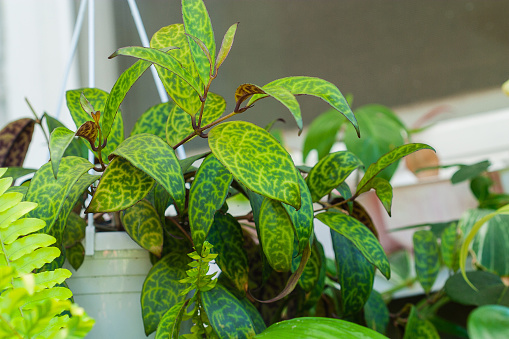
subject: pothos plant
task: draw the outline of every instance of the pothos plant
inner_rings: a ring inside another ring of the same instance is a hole
[[[327,154],[313,168],[297,167],[284,147],[266,130],[246,121],[229,119],[247,113],[257,101],[271,97],[290,110],[300,132],[303,127],[297,95],[310,95],[322,99],[333,108],[336,118],[347,120],[355,131],[354,139],[360,135],[358,123],[346,100],[336,86],[322,79],[304,76],[282,78],[261,86],[249,83],[238,85],[230,114],[224,114],[227,106],[225,99],[209,90],[232,46],[238,24],[233,24],[227,31],[217,52],[210,18],[202,0],[182,0],[183,23],[164,27],[155,33],[148,47],[128,47],[117,50],[111,57],[127,56],[139,59],[119,77],[109,94],[93,87],[67,91],[67,105],[77,128],[74,132],[53,121],[49,143],[51,160],[37,171],[24,191],[26,199],[40,204],[28,214],[46,221],[43,231],[54,236],[63,252],[79,254],[80,227],[79,214],[85,195],[92,196],[85,213],[119,215],[124,228],[135,241],[150,252],[154,263],[144,283],[141,300],[146,335],[157,331],[156,337],[253,337],[273,337],[289,328],[298,329],[300,337],[307,337],[310,331],[328,336],[356,337],[363,335],[377,338],[383,335],[358,324],[384,331],[374,319],[383,313],[383,301],[371,292],[376,268],[389,280],[390,274],[389,262],[377,238],[377,231],[369,216],[355,198],[373,188],[390,215],[393,190],[388,180],[378,174],[408,154],[431,147],[424,144],[406,144],[395,147],[367,166],[353,153],[344,151]],[[151,65],[155,67],[172,101],[150,108],[139,119],[129,137],[124,140],[122,116],[119,107],[131,87]],[[335,270],[328,270],[323,248],[314,235],[314,218],[330,227],[335,251]],[[173,150],[196,137],[207,138],[210,152],[179,160]],[[248,213],[236,214],[228,205],[243,200],[249,207]],[[350,190],[345,181],[355,170],[362,174],[354,190]],[[217,278],[207,273],[210,260],[215,260],[222,272]],[[91,164],[83,155],[83,142],[95,154],[96,162]],[[63,254],[53,265],[60,266],[65,258]],[[166,215],[170,206],[176,213]],[[313,316],[312,323],[302,317]],[[371,298],[370,311],[365,308]]]

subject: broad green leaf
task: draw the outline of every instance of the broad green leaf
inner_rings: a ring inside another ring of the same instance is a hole
[[[87,148],[83,141],[79,139],[75,138],[69,145],[65,151],[63,156],[77,156],[87,158]],[[66,127],[62,123],[45,112],[43,116],[46,122],[47,127],[50,134],[58,127]]]
[[[186,33],[190,34],[203,42],[210,54],[211,61],[214,62],[216,53],[216,47],[212,25],[206,8],[202,0],[182,0],[182,15]],[[192,56],[195,64],[203,83],[208,84],[211,75],[210,70],[215,68],[213,63],[211,66],[208,59],[198,44],[193,39],[189,39],[189,44]]]
[[[293,77],[288,77],[276,80],[264,86],[262,88],[275,86],[285,88],[294,95],[309,95],[318,97],[322,99],[346,117],[351,122],[360,137],[357,121],[346,100],[336,86],[329,82],[319,78],[302,76],[295,76]],[[259,94],[252,97],[248,104],[249,105],[266,96],[267,95]]]
[[[110,212],[123,210],[133,205],[145,197],[150,191],[154,184],[154,180],[148,175],[139,169],[135,167],[126,159],[118,157],[113,159],[103,174],[93,197],[87,209],[87,212]],[[118,184],[123,182],[123,186]]]
[[[217,158],[233,175],[237,180],[251,190],[266,197],[283,202],[299,209],[301,204],[298,178],[299,174],[286,150],[267,132],[260,127],[244,121],[231,121],[216,126],[209,133],[208,141],[212,152]]]
[[[244,310],[248,313],[253,325],[256,334],[260,333],[267,328],[264,321],[259,312],[253,304],[247,298],[243,298],[239,299],[239,301]]]
[[[430,321],[425,319],[421,319],[415,307],[412,305],[411,309],[407,324],[405,328],[405,333],[403,339],[411,339],[415,338],[424,339],[441,339],[436,329]]]
[[[391,279],[395,284],[399,284],[405,282],[410,278],[411,272],[411,264],[410,253],[406,250],[400,250],[390,254],[388,258],[390,263],[391,271]]]
[[[237,220],[229,214],[224,215],[219,212],[215,214],[214,221],[207,238],[207,241],[214,245],[213,252],[218,254],[216,262],[221,270],[234,285],[237,290],[243,294],[248,289],[248,260],[247,255],[244,249],[244,239],[241,227]]]
[[[184,180],[178,160],[173,149],[161,139],[154,135],[144,133],[133,136],[125,140],[112,154],[122,157],[129,161],[134,166],[152,177],[157,182],[167,190],[175,202],[177,207],[180,211],[184,211],[185,197],[185,193]]]
[[[234,337],[245,338],[249,338],[255,335],[255,330],[249,314],[244,308],[237,298],[221,285],[217,284],[215,288],[202,293],[202,302],[211,325],[220,338],[229,338]]]
[[[151,48],[132,46],[134,47],[127,47],[121,48],[116,51],[109,58],[115,57],[119,55],[134,57],[140,59],[153,63],[166,69],[172,72],[181,78],[186,82],[199,94],[203,94],[203,88],[182,65],[177,59],[170,54],[156,49]]]
[[[24,218],[17,220],[13,222],[10,220],[14,220],[17,218],[11,219],[11,217],[7,218],[7,221],[4,225],[3,215],[0,224],[0,235],[4,244],[8,244],[13,242],[19,237],[30,233],[38,231],[45,226],[45,222],[39,219],[33,218]],[[22,202],[23,209],[24,209],[20,215],[26,213],[35,207],[35,203]],[[10,222],[13,227],[6,227]]]
[[[203,127],[213,122],[222,116],[225,111],[226,107],[226,102],[223,97],[214,93],[210,92],[207,95],[207,99],[205,104],[201,122],[200,126]]]
[[[210,154],[210,152],[206,152],[204,153],[199,154],[183,159],[179,160],[180,166],[183,173],[186,173],[191,167],[193,163],[200,159],[204,158]]]
[[[389,323],[390,317],[389,310],[382,297],[376,290],[372,290],[370,295],[365,305],[364,310],[364,315],[367,326],[372,329],[382,334],[385,334]]]
[[[316,245],[320,243],[316,239],[313,243],[311,254],[309,259],[299,280],[299,285],[304,291],[309,292],[312,290],[319,281],[320,277],[320,271],[323,265],[325,264],[322,260],[322,256],[323,248],[321,248],[321,245]],[[292,261],[292,271],[295,271],[300,263],[301,259],[301,255],[294,257]]]
[[[318,154],[318,160],[324,158],[330,151],[335,142],[339,130],[344,122],[344,118],[338,115],[337,111],[333,109],[330,109],[313,120],[308,129],[305,137],[303,149],[303,161],[305,161],[311,150],[315,149]]]
[[[264,339],[276,339],[287,338],[290,334],[292,339],[306,339],[310,338],[331,339],[339,338],[348,339],[370,338],[373,339],[386,339],[386,337],[372,330],[360,325],[345,320],[321,317],[304,317],[302,318],[296,318],[279,322],[272,325],[260,334],[256,335],[255,338]]]
[[[308,245],[313,231],[313,225],[314,215],[313,204],[311,194],[305,181],[301,175],[298,176],[301,198],[301,207],[298,211],[293,207],[283,203],[283,205],[291,219],[299,244],[299,248],[298,252],[300,255]]]
[[[121,213],[121,220],[126,231],[132,239],[142,247],[146,249],[150,252],[159,257],[161,256],[163,244],[163,228],[158,214],[154,207],[150,203],[145,200],[142,200],[129,208],[123,213]]]
[[[77,213],[71,212],[68,217],[67,220],[64,234],[63,235],[63,246],[66,248],[70,247],[81,241],[85,236],[85,232],[86,224],[85,220],[80,217]]]
[[[455,272],[459,269],[459,251],[461,244],[461,236],[458,231],[457,224],[452,222],[442,233],[440,238],[441,238],[440,248],[441,252],[441,256],[444,263],[448,268]]]
[[[177,252],[168,254],[156,263],[150,270],[143,285],[141,296],[142,313],[145,332],[147,336],[156,330],[159,323],[164,314],[174,305],[184,300],[185,296],[179,294],[190,285],[185,283],[178,282],[186,277],[187,264],[191,261],[186,253],[179,253]]]
[[[475,290],[471,287],[463,277],[461,273],[458,273],[450,277],[445,284],[445,293],[454,301],[466,305],[474,305],[478,306],[492,304],[498,304],[506,306],[509,306],[509,287],[504,284],[499,276],[492,273],[481,271],[471,271],[466,274],[469,282],[475,286]]]
[[[460,168],[457,172],[455,172],[451,178],[451,183],[456,184],[468,180],[472,179],[480,175],[488,170],[491,165],[490,161],[486,160],[475,164],[462,166]]]
[[[158,339],[171,339],[175,338],[178,339],[181,319],[187,305],[187,302],[181,301],[170,308],[163,316],[158,326],[155,338]]]
[[[390,217],[391,215],[391,210],[393,194],[393,189],[389,181],[383,178],[379,177],[375,177],[364,186],[361,190],[357,192],[358,195],[365,192],[369,191],[370,189],[374,189],[377,196],[387,212]]]
[[[78,270],[82,264],[84,260],[85,256],[85,250],[81,242],[79,242],[66,249],[66,258],[71,266],[76,270]]]
[[[427,230],[423,230],[414,232],[413,239],[415,262],[415,268],[418,279],[426,294],[430,292],[433,285],[439,272],[440,266],[439,250],[436,238],[432,232]]]
[[[9,177],[15,180],[26,175],[33,173],[37,171],[37,169],[33,169],[20,167],[8,167],[7,169],[6,167],[5,177]]]
[[[15,166],[20,167],[22,166],[31,141],[35,123],[35,120],[27,118],[23,118],[9,123],[0,131],[0,167],[8,167]]]
[[[6,192],[11,193],[19,193],[23,194],[23,200],[24,198],[25,200],[24,196],[25,197],[28,190],[28,186],[13,186],[9,188],[8,189]]]
[[[221,207],[224,203],[233,177],[211,153],[203,162],[197,172],[189,193],[189,203],[188,212],[192,238],[197,251],[201,251],[201,247],[206,238],[210,228],[214,220],[214,215]]]
[[[419,150],[424,149],[429,149],[434,150],[431,146],[424,144],[414,143],[397,147],[388,153],[380,157],[376,162],[371,164],[360,181],[357,187],[357,192],[361,191],[370,181],[384,169],[405,156]]]
[[[58,127],[51,133],[49,147],[50,151],[50,155],[53,173],[55,178],[57,178],[59,164],[65,151],[69,145],[73,140],[75,136],[75,132],[71,131],[64,127]]]
[[[351,241],[331,229],[331,235],[337,268],[339,281],[341,288],[341,302],[344,315],[352,315],[357,313],[363,308],[371,293],[373,285],[375,272],[374,266],[368,261],[354,245]]]
[[[338,186],[356,169],[363,166],[363,165],[359,158],[352,153],[347,151],[341,151],[339,152],[331,153],[319,161],[312,169],[306,179],[307,184],[309,188],[313,202],[319,201],[323,197],[331,192],[335,188]]]
[[[151,65],[151,62],[143,60],[139,60],[121,74],[119,78],[116,81],[110,93],[104,106],[104,111],[102,115],[102,132],[104,137],[108,137],[113,124],[116,118],[119,108],[127,93],[134,84]]]
[[[362,136],[361,138],[357,138],[355,132],[350,129],[345,129],[344,141],[347,149],[357,155],[363,162],[366,168],[377,161],[381,156],[404,144],[406,131],[405,127],[393,112],[389,108],[379,105],[366,105],[355,110],[355,115],[358,121]],[[386,180],[390,180],[396,170],[399,159],[395,159],[394,164],[383,170],[380,176]]]
[[[216,66],[215,64],[216,72],[219,67],[220,67],[227,57],[230,51],[233,44],[235,34],[239,23],[238,22],[229,27],[223,38],[221,46],[216,59]]]
[[[291,219],[283,206],[278,202],[265,197],[260,209],[260,237],[263,244],[263,250],[270,264],[274,270],[281,272],[286,272],[291,270],[294,236],[294,231]]]
[[[468,329],[468,333],[471,339],[490,339],[505,338],[509,337],[509,307],[507,307],[496,305],[489,305],[483,306],[475,310],[469,315],[467,325]]]
[[[173,46],[178,48],[167,52],[177,59],[193,78],[199,79],[199,75],[193,60],[188,42],[188,37],[186,36],[183,24],[175,24],[162,28],[154,34],[150,42],[150,47],[157,49]],[[183,79],[174,73],[166,69],[156,65],[156,68],[167,92],[177,105],[188,114],[193,115],[198,112],[202,104],[199,96],[193,88]]]
[[[155,135],[159,137],[164,140],[166,137],[166,123],[171,111],[174,107],[178,107],[174,103],[170,101],[171,102],[162,103],[151,107],[143,113],[140,117],[136,122],[131,132],[131,136],[143,133],[150,133]]]
[[[35,173],[26,196],[26,201],[37,201],[39,205],[36,209],[30,212],[28,216],[41,219],[46,222],[46,226],[42,231],[48,233],[52,228],[59,215],[66,200],[71,192],[74,185],[80,178],[80,177],[94,166],[88,160],[78,157],[67,157],[62,159],[59,168],[60,175],[57,179],[53,176],[51,162],[44,165]]]
[[[376,266],[388,280],[390,277],[390,266],[386,255],[377,239],[367,227],[354,218],[341,213],[326,212],[316,215],[316,218],[328,226],[333,230],[337,232],[353,243],[354,245],[370,263]]]

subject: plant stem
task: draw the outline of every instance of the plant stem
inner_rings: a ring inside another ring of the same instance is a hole
[[[171,217],[167,217],[173,224],[177,226],[187,239],[189,240],[193,247],[194,247],[194,243],[192,239],[187,232],[183,229],[181,225]]]
[[[40,126],[47,143],[49,147],[49,138],[42,124],[42,120],[38,117],[34,109],[31,104],[27,98],[25,98],[25,100],[29,107],[35,118],[35,122]]]

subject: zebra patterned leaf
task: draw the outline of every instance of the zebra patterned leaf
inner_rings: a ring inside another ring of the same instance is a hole
[[[175,24],[162,28],[154,34],[150,42],[150,47],[157,49],[173,46],[178,48],[168,52],[177,59],[193,78],[199,79],[199,75],[193,60],[183,24]],[[166,90],[175,103],[188,114],[193,115],[198,112],[201,106],[200,97],[192,87],[183,79],[174,73],[166,69],[156,65],[156,69],[163,83]]]
[[[337,232],[331,230],[331,234],[339,280],[341,287],[341,302],[344,315],[350,315],[355,314],[363,308],[371,293],[373,285],[375,272],[373,265],[368,261],[354,245],[353,243]]]
[[[382,295],[375,290],[372,290],[370,295],[365,305],[364,310],[364,315],[367,327],[368,327],[382,334],[385,334],[389,323],[390,317],[389,310],[382,297]]]
[[[172,307],[176,304],[183,301],[185,297],[179,293],[190,286],[186,283],[181,283],[178,281],[186,277],[187,264],[191,261],[187,254],[175,252],[176,253],[169,253],[156,263],[150,270],[143,285],[141,296],[142,313],[145,332],[147,336],[156,330],[159,323],[164,314]]]
[[[440,266],[439,250],[436,237],[430,230],[422,230],[414,233],[413,240],[415,259],[415,268],[418,279],[426,294],[430,292],[433,285],[439,272]]]
[[[118,157],[111,161],[110,165],[106,169],[102,176],[94,195],[87,209],[87,212],[110,212],[123,210],[133,205],[145,197],[150,191],[154,185],[154,181],[150,176],[134,166],[128,160]],[[123,182],[123,186],[118,184]]]
[[[189,38],[189,44],[192,56],[195,64],[203,83],[208,84],[211,75],[211,71],[215,65],[210,63],[215,61],[216,47],[211,21],[206,8],[202,0],[182,0],[182,15],[185,29],[187,33],[203,42],[203,43],[210,54],[210,62],[201,47],[191,38]]]
[[[214,246],[213,251],[218,254],[216,261],[221,270],[234,285],[241,294],[245,293],[248,287],[248,260],[247,255],[244,249],[244,239],[241,227],[237,220],[229,214],[224,215],[220,213],[215,213],[214,222],[206,239]]]
[[[133,136],[138,134],[147,133],[153,134],[159,137],[164,140],[166,136],[166,124],[171,111],[176,105],[170,101],[171,102],[162,103],[151,107],[143,113],[140,117],[136,122],[132,130],[130,135]]]
[[[155,135],[143,133],[133,136],[125,140],[112,154],[125,158],[135,167],[149,175],[157,182],[166,189],[176,203],[176,207],[181,211],[184,211],[185,195],[184,178],[177,158],[173,149],[161,139]]]
[[[262,87],[266,94],[272,97],[284,105],[290,112],[293,116],[296,122],[299,129],[299,136],[302,131],[303,125],[301,113],[300,106],[298,102],[292,92],[283,86],[279,86],[273,85],[269,86],[267,85]]]
[[[79,128],[76,133],[76,136],[82,137],[88,141],[90,145],[95,145],[95,141],[96,141],[98,133],[98,129],[96,124],[94,123],[96,122],[88,121],[79,127]]]
[[[187,306],[187,302],[181,301],[170,308],[163,316],[157,328],[155,339],[178,339],[181,320]]]
[[[50,155],[53,173],[54,177],[57,178],[58,170],[59,165],[63,155],[67,148],[73,140],[75,136],[75,132],[71,131],[64,127],[58,127],[51,133],[49,147],[50,151]]]
[[[323,249],[321,245],[317,245],[318,241],[315,240],[313,243],[311,254],[309,259],[299,280],[298,284],[304,291],[309,292],[314,288],[321,278],[320,273],[322,266],[326,264],[322,260],[322,255]],[[294,256],[292,263],[292,271],[295,271],[299,265],[302,257],[301,255],[297,256]]]
[[[384,276],[388,279],[390,278],[390,266],[386,255],[381,245],[371,231],[364,225],[354,218],[341,213],[325,212],[317,215],[316,218],[347,239],[355,246],[368,261],[379,269]]]
[[[322,99],[346,117],[354,127],[360,137],[359,129],[356,118],[350,108],[347,101],[336,86],[331,83],[319,78],[302,76],[295,76],[293,77],[288,77],[276,80],[264,86],[262,88],[275,86],[285,88],[294,95],[309,95],[318,97]],[[266,96],[267,95],[260,94],[252,97],[248,104],[249,105]]]
[[[23,118],[9,123],[0,131],[0,167],[9,167],[13,166],[22,167],[27,151],[31,141],[35,123],[35,120],[27,118]]]
[[[228,29],[223,38],[221,46],[217,56],[216,63],[216,67],[215,65],[216,70],[220,67],[227,57],[230,51],[233,44],[235,34],[237,29],[238,23],[235,23]]]
[[[377,196],[387,212],[390,217],[391,215],[391,210],[393,194],[393,190],[390,182],[383,178],[375,177],[366,184],[357,194],[360,194],[368,191],[371,189],[375,190]]]
[[[507,338],[509,335],[509,328],[507,325],[509,322],[509,307],[505,307],[500,305],[487,305],[478,308],[472,311],[468,318],[467,325],[469,337],[473,339],[486,339]]]
[[[346,151],[342,151],[340,152],[331,153],[319,161],[311,170],[306,180],[310,191],[313,202],[319,201],[321,198],[330,193],[333,189],[337,187],[356,169],[363,166],[362,162],[353,153]]]
[[[265,322],[264,321],[259,312],[253,304],[246,298],[239,299],[240,304],[241,304],[244,309],[249,315],[253,325],[256,334],[263,332],[266,328]]]
[[[419,315],[414,305],[411,309],[407,324],[405,328],[405,333],[403,339],[423,338],[424,339],[439,339],[440,337],[436,329],[430,321],[426,319],[422,319]]]
[[[146,200],[141,200],[121,214],[121,219],[126,231],[132,239],[142,247],[146,249],[150,252],[159,257],[161,256],[163,244],[163,228],[158,214],[154,207]]]
[[[214,220],[214,215],[221,207],[224,203],[233,177],[215,157],[211,153],[203,162],[197,172],[189,193],[189,220],[192,238],[197,251],[201,251],[201,247],[206,238],[210,228]]]
[[[265,197],[260,209],[260,237],[263,244],[263,250],[267,258],[269,263],[274,270],[281,272],[291,271],[294,239],[294,231],[291,219],[283,206],[278,202]]]
[[[237,298],[221,285],[217,284],[214,289],[202,293],[202,302],[211,325],[220,338],[229,338],[233,336],[248,338],[255,336],[254,326],[249,314],[244,308]]]
[[[209,133],[208,141],[211,151],[217,158],[233,175],[237,180],[251,190],[266,197],[283,202],[299,209],[301,204],[298,177],[299,173],[295,167],[291,158],[284,148],[265,130],[253,124],[243,121],[232,121],[215,126]]]

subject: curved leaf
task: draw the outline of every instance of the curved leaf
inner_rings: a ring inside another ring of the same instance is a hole
[[[188,302],[182,301],[172,306],[163,316],[157,328],[155,339],[169,339],[178,338],[179,334],[180,324]]]
[[[440,244],[441,256],[444,263],[450,269],[455,272],[459,269],[459,251],[461,244],[461,236],[458,230],[456,223],[451,223],[442,233],[440,238],[441,240]]]
[[[333,230],[337,232],[353,243],[354,245],[370,263],[376,266],[388,280],[390,277],[390,266],[386,255],[377,239],[368,228],[357,220],[351,217],[341,213],[327,212],[316,215],[316,218],[328,226]]]
[[[9,123],[0,132],[0,167],[22,166],[29,146],[31,141],[35,123],[35,120],[27,118],[23,118]]]
[[[509,328],[507,325],[509,322],[509,307],[505,307],[496,305],[488,305],[480,307],[472,312],[469,316],[467,325],[470,338],[475,339],[488,339],[505,338],[509,337]]]
[[[320,277],[320,272],[322,265],[326,265],[322,260],[322,256],[323,248],[321,248],[321,245],[316,245],[320,243],[315,240],[313,244],[310,257],[299,280],[298,284],[304,291],[309,292],[312,290],[319,281]],[[295,271],[300,263],[302,255],[301,257],[300,255],[293,258],[292,265],[292,271]]]
[[[413,240],[415,259],[415,268],[418,279],[426,294],[430,292],[433,285],[439,272],[440,267],[439,250],[436,238],[432,232],[428,230],[422,230],[414,233]]]
[[[150,133],[155,135],[159,137],[164,140],[166,137],[166,123],[170,114],[171,110],[177,106],[172,102],[166,102],[151,107],[143,113],[140,117],[136,122],[131,132],[131,136],[143,133]]]
[[[454,173],[451,178],[451,183],[456,184],[468,180],[472,179],[480,175],[488,170],[491,165],[490,161],[486,160],[475,164],[469,165],[461,166],[459,170]]]
[[[332,109],[320,115],[311,122],[307,131],[304,142],[303,151],[303,160],[304,163],[312,149],[316,149],[318,153],[318,161],[328,155],[333,145],[336,141],[336,137],[344,121],[344,118],[339,116],[336,110]]]
[[[481,271],[471,271],[467,273],[468,280],[475,286],[476,290],[472,290],[472,288],[463,277],[461,273],[458,273],[450,277],[445,284],[445,293],[455,302],[466,305],[474,305],[478,306],[492,304],[498,304],[506,306],[509,306],[509,295],[508,291],[509,287],[505,286],[500,277],[492,273]]]
[[[81,266],[84,261],[85,255],[85,250],[81,242],[78,242],[66,250],[66,258],[71,266],[76,270],[78,270]]]
[[[391,210],[393,194],[393,190],[390,182],[383,178],[379,177],[375,177],[364,186],[361,190],[357,192],[358,195],[365,192],[369,191],[370,189],[374,189],[377,196],[387,212],[390,217],[391,215]]]
[[[71,212],[68,217],[67,220],[64,234],[63,235],[63,241],[62,243],[65,248],[71,247],[80,241],[85,237],[85,232],[86,224],[85,220],[81,218],[77,213]]]
[[[235,34],[239,23],[238,22],[229,27],[223,38],[221,46],[216,59],[216,64],[215,66],[216,70],[220,67],[225,60],[229,53],[233,44]]]
[[[441,339],[436,329],[430,321],[425,319],[420,318],[416,309],[414,306],[412,306],[406,327],[405,328],[405,333],[403,339],[411,339],[415,338],[430,339]]]
[[[249,315],[253,325],[256,334],[263,332],[262,331],[266,329],[266,326],[264,321],[260,314],[254,305],[246,298],[239,299],[240,303],[244,309]]]
[[[87,148],[83,141],[75,138],[70,144],[65,151],[63,156],[77,156],[87,158]],[[50,134],[58,127],[67,127],[59,121],[48,114],[44,112],[43,118],[45,119],[48,131]]]
[[[364,310],[364,315],[367,326],[372,329],[382,334],[385,334],[389,323],[390,317],[389,310],[382,297],[382,295],[375,290],[372,290],[370,295],[365,305]]]
[[[73,140],[75,136],[75,132],[71,131],[64,127],[58,127],[51,133],[49,147],[50,151],[50,155],[53,173],[55,178],[57,178],[59,164],[65,151],[69,145]]]
[[[299,174],[286,150],[267,132],[261,128],[250,123],[242,121],[232,121],[215,126],[209,133],[208,141],[212,152],[217,158],[233,175],[237,180],[253,191],[266,197],[286,203],[297,209],[300,209],[300,193],[298,179]]]

